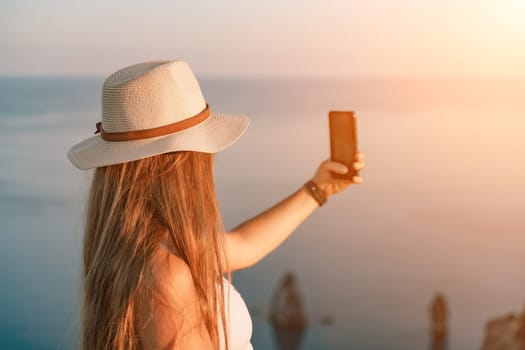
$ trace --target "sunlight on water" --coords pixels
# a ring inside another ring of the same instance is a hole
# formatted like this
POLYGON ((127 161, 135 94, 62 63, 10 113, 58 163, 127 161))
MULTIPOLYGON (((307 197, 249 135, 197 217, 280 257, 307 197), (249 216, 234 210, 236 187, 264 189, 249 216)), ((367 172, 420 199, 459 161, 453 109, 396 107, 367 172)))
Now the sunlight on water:
MULTIPOLYGON (((272 291, 287 270, 295 271, 312 322, 303 339, 303 349, 346 349, 348 344, 361 349, 420 349, 428 346, 428 306, 434 293, 441 290, 448 298, 451 310, 450 348, 473 349, 481 345, 484 326, 489 318, 523 309, 525 288, 522 269, 525 259, 524 243, 525 173, 525 81, 366 80, 342 81, 201 80, 201 87, 212 109, 220 112, 248 114, 253 122, 239 141, 216 157, 217 194, 227 229, 281 201, 312 177, 319 163, 328 157, 328 109, 352 109, 357 114, 359 148, 366 154, 366 168, 361 174, 365 182, 331 198, 327 204, 313 213, 285 243, 255 267, 234 274, 234 283, 250 307, 254 324, 253 344, 256 349, 275 349, 273 335, 265 317, 272 291), (334 324, 327 326, 318 321, 329 314, 334 324)), ((91 135, 100 116, 99 88, 102 80, 62 80, 0 79, 0 160, 4 165, 0 173, 0 277, 4 286, 0 291, 0 348, 41 349, 72 348, 78 331, 78 288, 83 206, 90 173, 76 170, 64 156, 71 144, 91 135)))

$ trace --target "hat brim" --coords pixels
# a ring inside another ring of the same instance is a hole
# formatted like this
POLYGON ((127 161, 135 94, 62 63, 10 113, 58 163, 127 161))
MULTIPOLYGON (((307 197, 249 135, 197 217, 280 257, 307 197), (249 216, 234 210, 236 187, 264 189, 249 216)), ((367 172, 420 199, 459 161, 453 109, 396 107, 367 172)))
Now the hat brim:
POLYGON ((228 147, 238 140, 250 124, 250 118, 244 115, 234 115, 211 112, 210 116, 201 123, 181 131, 166 135, 153 138, 139 140, 112 142, 102 139, 100 134, 90 137, 71 147, 67 154, 68 159, 79 169, 83 170, 137 160, 164 153, 176 151, 189 150, 210 153, 215 153, 228 147))

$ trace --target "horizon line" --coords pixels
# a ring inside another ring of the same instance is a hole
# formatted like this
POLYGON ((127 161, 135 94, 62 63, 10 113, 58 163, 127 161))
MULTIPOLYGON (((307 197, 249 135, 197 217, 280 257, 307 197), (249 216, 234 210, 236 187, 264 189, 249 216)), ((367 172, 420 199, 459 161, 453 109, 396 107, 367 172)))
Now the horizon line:
MULTIPOLYGON (((371 75, 373 74, 351 75, 259 75, 216 75, 204 74, 196 75, 197 79, 238 80, 309 80, 352 80, 395 79, 519 79, 517 80, 525 79, 525 75, 491 74, 395 74, 371 75)), ((106 79, 110 74, 56 73, 18 73, 0 72, 0 78, 39 78, 44 79, 48 78, 81 79, 106 79)))

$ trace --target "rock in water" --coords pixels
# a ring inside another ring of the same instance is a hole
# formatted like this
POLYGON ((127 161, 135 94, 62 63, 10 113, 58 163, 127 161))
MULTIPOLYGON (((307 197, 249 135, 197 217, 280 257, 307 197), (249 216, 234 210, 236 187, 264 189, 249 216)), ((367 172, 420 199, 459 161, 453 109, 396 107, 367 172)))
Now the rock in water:
POLYGON ((486 331, 483 343, 482 350, 525 350, 525 309, 521 315, 511 314, 490 320, 487 324, 486 331))
POLYGON ((280 349, 285 350, 290 350, 299 349, 304 331, 307 326, 307 319, 305 313, 301 295, 297 286, 296 279, 293 273, 289 272, 284 276, 273 295, 270 307, 270 321, 273 327, 277 343, 280 349))
POLYGON ((430 307, 431 323, 430 331, 431 335, 431 350, 442 350, 446 349, 448 329, 448 309, 445 296, 439 293, 434 297, 430 307))

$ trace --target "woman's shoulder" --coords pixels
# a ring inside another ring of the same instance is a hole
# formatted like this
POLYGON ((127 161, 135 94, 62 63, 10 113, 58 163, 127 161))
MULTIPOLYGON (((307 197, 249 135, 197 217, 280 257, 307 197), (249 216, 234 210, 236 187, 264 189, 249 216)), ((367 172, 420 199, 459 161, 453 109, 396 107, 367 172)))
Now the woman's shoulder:
POLYGON ((159 246, 159 253, 152 265, 151 270, 156 289, 160 291, 162 302, 156 302, 153 306, 151 299, 142 310, 140 319, 144 318, 143 332, 148 349, 172 348, 175 342, 180 343, 180 348, 189 348, 210 349, 211 345, 201 313, 201 305, 190 267, 182 258, 159 246), (185 336, 175 339, 177 334, 185 334, 185 336))
POLYGON ((160 282, 167 287, 177 287, 175 288, 168 288, 179 294, 182 293, 188 293, 193 294, 195 291, 195 287, 193 277, 189 266, 174 250, 170 249, 167 244, 161 243, 160 249, 164 251, 159 254, 161 258, 155 260, 154 267, 153 267, 155 276, 158 282, 160 282))

